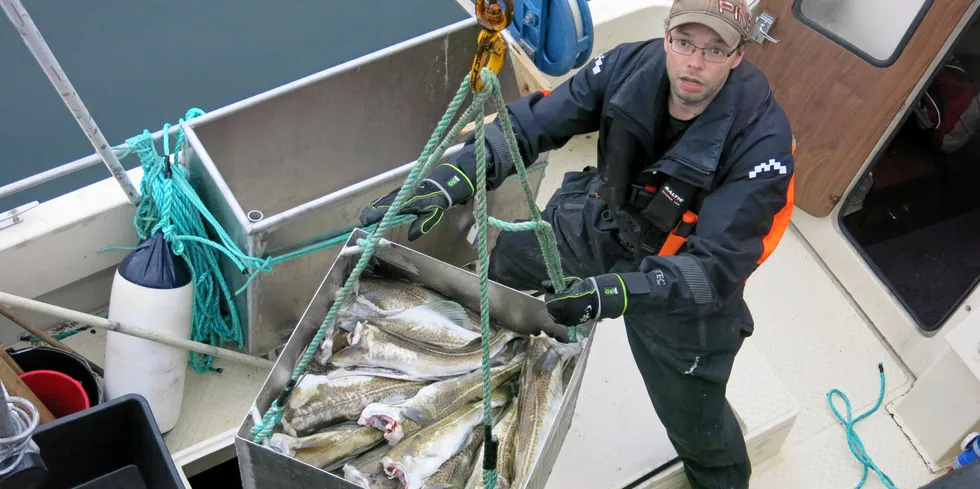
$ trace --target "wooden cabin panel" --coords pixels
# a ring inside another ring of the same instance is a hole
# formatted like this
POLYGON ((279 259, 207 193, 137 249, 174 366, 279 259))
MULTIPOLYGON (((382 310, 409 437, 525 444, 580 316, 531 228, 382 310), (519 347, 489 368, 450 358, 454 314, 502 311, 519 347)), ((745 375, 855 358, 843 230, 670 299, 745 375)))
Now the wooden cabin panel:
MULTIPOLYGON (((829 214, 886 130, 974 0, 933 0, 925 15, 895 62, 887 67, 876 66, 802 22, 793 12, 793 0, 762 0, 756 12, 769 11, 776 19, 769 34, 781 42, 750 47, 746 57, 766 73, 779 103, 788 114, 797 143, 795 158, 797 171, 796 203, 800 209, 819 218, 829 214)), ((874 18, 868 18, 868 29, 875 29, 874 18)))

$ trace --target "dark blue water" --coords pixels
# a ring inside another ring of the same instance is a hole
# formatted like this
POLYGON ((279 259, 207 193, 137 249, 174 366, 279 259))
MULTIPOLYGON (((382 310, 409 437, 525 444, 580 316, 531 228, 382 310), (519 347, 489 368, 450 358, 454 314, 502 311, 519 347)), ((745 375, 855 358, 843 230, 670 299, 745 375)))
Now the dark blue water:
MULTIPOLYGON (((155 132, 166 122, 175 123, 189 108, 214 109, 461 20, 469 16, 455 0, 211 0, 154 2, 127 0, 74 1, 54 0, 23 0, 28 11, 111 145, 116 145, 145 129, 155 132)), ((0 14, 0 186, 94 153, 92 146, 6 17, 0 14)), ((34 200, 44 201, 108 177, 108 170, 101 164, 0 200, 0 212, 34 200)), ((122 161, 127 169, 139 165, 135 156, 122 161)))

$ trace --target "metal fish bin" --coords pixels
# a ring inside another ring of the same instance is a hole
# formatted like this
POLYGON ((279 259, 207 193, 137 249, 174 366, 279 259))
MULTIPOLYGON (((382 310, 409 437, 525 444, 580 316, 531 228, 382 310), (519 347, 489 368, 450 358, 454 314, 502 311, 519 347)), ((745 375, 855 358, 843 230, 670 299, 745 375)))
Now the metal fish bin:
MULTIPOLYGON (((251 415, 242 424, 235 438, 235 443, 244 489, 295 489, 299 487, 315 487, 329 489, 356 489, 360 487, 342 478, 254 442, 249 430, 254 426, 251 415)), ((406 279, 431 288, 475 312, 480 312, 479 276, 471 272, 396 243, 386 241, 374 254, 372 268, 374 274, 396 279, 406 279)), ((292 370, 320 327, 336 296, 361 257, 359 252, 339 255, 310 302, 254 403, 257 415, 264 414, 289 380, 292 370)), ((489 283, 490 321, 519 333, 528 335, 543 332, 567 341, 568 329, 552 321, 543 302, 526 294, 494 282, 489 283)), ((552 427, 526 486, 518 489, 540 489, 544 488, 569 429, 593 342, 586 341, 571 377, 552 427)), ((362 229, 354 231, 346 246, 355 248, 357 239, 369 236, 362 229)), ((595 323, 588 323, 585 329, 590 330, 595 323)))
MULTIPOLYGON (((358 215, 368 203, 402 184, 470 68, 476 50, 479 25, 471 18, 347 62, 185 122, 186 150, 183 162, 189 169, 192 186, 237 246, 252 257, 281 256, 359 225, 358 215)), ((283 345, 326 269, 337 256, 337 248, 330 248, 276 265, 270 273, 260 273, 234 301, 245 335, 245 352, 260 356, 283 345)), ((471 204, 449 212, 434 232, 409 245, 406 228, 394 229, 388 237, 457 266, 476 259, 476 252, 465 239, 474 219, 471 204)), ((520 183, 512 180, 491 194, 488 200, 490 215, 510 221, 529 217, 520 183)), ((244 286, 247 278, 228 258, 221 256, 222 274, 233 292, 244 286)), ((506 101, 520 96, 510 58, 499 76, 506 101)), ((529 174, 532 189, 536 195, 543 173, 538 170, 529 174)), ((447 151, 447 156, 460 149, 458 144, 447 151)))

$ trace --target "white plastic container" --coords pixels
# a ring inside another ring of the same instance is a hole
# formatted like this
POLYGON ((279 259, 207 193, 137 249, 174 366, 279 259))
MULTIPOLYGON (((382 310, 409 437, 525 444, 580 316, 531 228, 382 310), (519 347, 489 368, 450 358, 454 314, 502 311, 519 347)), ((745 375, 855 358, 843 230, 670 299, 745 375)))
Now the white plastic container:
MULTIPOLYGON (((147 400, 161 432, 166 433, 176 425, 182 405, 185 376, 188 364, 188 351, 183 349, 113 332, 108 332, 104 364, 107 398, 111 399, 131 393, 140 394, 147 400)), ((182 287, 169 289, 149 288, 130 282, 117 271, 112 286, 108 319, 117 321, 164 334, 185 338, 189 337, 192 317, 193 283, 189 282, 182 287)))

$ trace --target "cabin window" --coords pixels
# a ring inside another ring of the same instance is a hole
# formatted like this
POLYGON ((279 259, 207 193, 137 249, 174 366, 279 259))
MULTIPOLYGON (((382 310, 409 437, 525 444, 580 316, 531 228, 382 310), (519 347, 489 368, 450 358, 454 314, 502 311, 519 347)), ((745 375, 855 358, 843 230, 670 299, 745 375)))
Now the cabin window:
POLYGON ((803 22, 874 65, 887 66, 893 64, 924 16, 933 0, 794 0, 793 10, 795 15, 803 22))
POLYGON ((911 105, 904 121, 891 135, 888 144, 878 152, 873 162, 846 197, 840 213, 841 227, 876 273, 924 332, 937 331, 977 288, 980 278, 980 198, 976 195, 980 175, 980 24, 975 17, 931 76, 924 89, 911 105))

